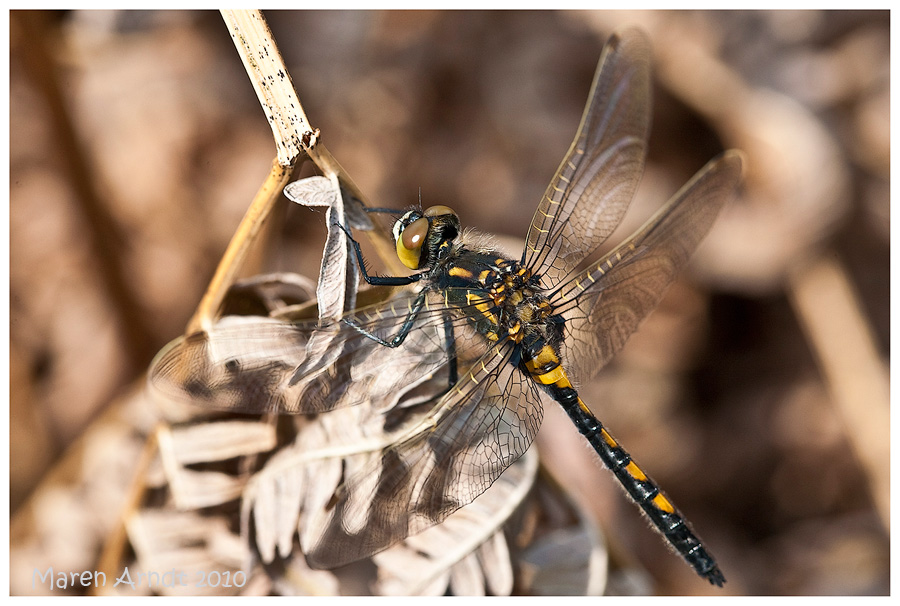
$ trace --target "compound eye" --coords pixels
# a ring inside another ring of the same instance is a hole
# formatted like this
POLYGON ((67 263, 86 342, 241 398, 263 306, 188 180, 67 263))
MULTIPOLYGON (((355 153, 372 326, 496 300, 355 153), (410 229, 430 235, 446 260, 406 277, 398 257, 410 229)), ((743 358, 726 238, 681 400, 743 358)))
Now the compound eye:
POLYGON ((411 269, 418 269, 420 264, 421 250, 426 238, 429 227, 429 222, 427 218, 421 217, 410 224, 403 229, 396 243, 397 254, 402 263, 411 269))
POLYGON ((455 216, 456 214, 454 210, 447 206, 441 205, 438 205, 430 207, 424 211, 424 217, 433 217, 445 215, 451 215, 455 216))

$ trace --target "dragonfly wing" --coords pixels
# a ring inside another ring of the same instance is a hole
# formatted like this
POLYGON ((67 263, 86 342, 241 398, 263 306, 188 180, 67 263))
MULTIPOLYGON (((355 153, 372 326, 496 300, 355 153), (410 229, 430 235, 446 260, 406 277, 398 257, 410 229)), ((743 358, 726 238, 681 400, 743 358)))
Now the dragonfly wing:
MULTIPOLYGON (((395 349, 384 347, 344 322, 333 322, 320 327, 314 322, 293 322, 261 316, 225 316, 208 330, 180 338, 167 345, 151 364, 148 381, 152 391, 168 400, 213 409, 256 414, 275 412, 292 414, 319 413, 336 408, 369 402, 387 392, 398 397, 425 378, 439 374, 447 361, 442 321, 444 310, 438 308, 431 313, 421 313, 416 326, 402 346, 395 349)), ((416 296, 411 293, 404 293, 389 301, 360 310, 353 316, 368 330, 387 334, 398 329, 405 320, 408 303, 416 296)))
POLYGON ((396 347, 389 347, 375 341, 371 337, 390 341, 404 330, 416 305, 418 293, 406 293, 381 304, 362 309, 344 316, 352 322, 352 326, 343 321, 335 328, 337 332, 301 366, 283 388, 289 412, 324 412, 338 407, 365 403, 378 412, 384 413, 396 407, 407 394, 418 394, 415 389, 429 380, 447 390, 451 381, 451 364, 457 370, 471 367, 488 349, 488 340, 475 330, 467 319, 468 308, 482 303, 482 299, 473 299, 470 305, 449 309, 444 297, 454 298, 451 288, 440 293, 427 291, 422 307, 413 318, 411 327, 402 343, 396 347))
POLYGON ((646 37, 640 30, 626 29, 617 33, 604 48, 584 113, 574 140, 539 204, 526 237, 525 265, 542 278, 543 286, 552 289, 613 232, 627 210, 642 174, 650 119, 650 47, 646 37))
POLYGON ((148 371, 148 385, 152 394, 165 400, 213 409, 263 413, 276 411, 285 407, 277 387, 306 357, 306 348, 312 328, 258 316, 226 316, 215 323, 209 330, 181 337, 170 343, 157 354, 148 371))
POLYGON ((733 194, 739 183, 742 170, 741 153, 727 152, 706 165, 662 208, 636 233, 597 263, 561 287, 553 296, 557 311, 565 317, 566 335, 562 345, 563 355, 576 383, 589 379, 619 351, 629 336, 657 304, 678 271, 687 261, 710 228, 723 205, 733 194))
MULTIPOLYGON (((206 331, 178 339, 163 349, 151 365, 148 379, 151 390, 169 400, 211 409, 248 413, 316 414, 343 407, 367 404, 381 412, 392 409, 427 381, 433 380, 445 390, 449 384, 448 329, 452 331, 458 368, 466 368, 486 352, 486 340, 472 328, 464 317, 447 309, 441 295, 430 292, 403 344, 393 348, 384 346, 343 320, 320 326, 313 322, 295 322, 259 316, 225 316, 206 331)), ((405 291, 388 300, 344 316, 371 335, 390 340, 406 322, 418 293, 405 291)))
POLYGON ((333 506, 315 521, 315 528, 307 529, 312 537, 307 556, 313 567, 331 568, 372 555, 441 521, 485 491, 503 471, 527 450, 539 429, 542 418, 540 396, 533 382, 510 361, 515 349, 510 345, 500 345, 487 352, 403 439, 378 453, 360 470, 348 477, 334 495, 333 506))
MULTIPOLYGON (((296 368, 286 382, 280 385, 287 406, 285 413, 321 413, 341 407, 365 404, 381 412, 394 407, 410 392, 424 382, 447 373, 446 335, 444 321, 449 311, 440 306, 421 311, 415 319, 414 326, 402 344, 393 348, 384 346, 358 330, 363 329, 370 335, 389 340, 401 329, 417 296, 413 293, 405 293, 384 303, 364 308, 344 316, 355 325, 342 321, 317 330, 322 337, 313 343, 305 362, 296 368)), ((443 382, 445 388, 448 382, 446 377, 443 382)))

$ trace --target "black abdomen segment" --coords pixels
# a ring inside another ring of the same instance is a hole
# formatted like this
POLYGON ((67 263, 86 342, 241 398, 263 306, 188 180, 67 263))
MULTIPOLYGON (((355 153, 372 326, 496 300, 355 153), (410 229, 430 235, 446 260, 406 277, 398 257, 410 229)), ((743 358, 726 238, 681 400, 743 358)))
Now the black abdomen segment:
POLYGON ((533 380, 542 385, 547 391, 564 409, 581 433, 593 447, 603 462, 614 474, 630 496, 643 510, 656 528, 697 573, 713 584, 722 587, 725 579, 716 562, 690 528, 687 522, 651 479, 640 469, 630 456, 605 429, 602 424, 581 400, 569 380, 554 353, 545 345, 541 353, 533 351, 528 353, 539 354, 524 363, 533 380))

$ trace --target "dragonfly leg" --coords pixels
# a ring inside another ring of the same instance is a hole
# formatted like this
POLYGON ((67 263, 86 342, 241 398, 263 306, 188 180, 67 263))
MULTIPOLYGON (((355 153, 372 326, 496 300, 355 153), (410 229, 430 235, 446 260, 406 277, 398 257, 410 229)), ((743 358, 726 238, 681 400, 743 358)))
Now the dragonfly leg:
POLYGON ((452 321, 450 315, 445 315, 443 319, 445 338, 445 347, 448 357, 448 388, 452 388, 456 383, 458 379, 458 373, 456 347, 452 321))
MULTIPOLYGON (((344 322, 362 334, 382 345, 388 347, 395 348, 402 344, 411 330, 417 316, 425 302, 426 290, 419 293, 404 322, 397 334, 389 339, 385 339, 367 330, 350 318, 344 318, 344 322)), ((364 280, 371 285, 401 286, 410 284, 420 280, 424 273, 415 274, 407 277, 381 277, 368 275, 364 258, 359 244, 346 227, 337 222, 334 224, 345 233, 354 247, 358 263, 364 280)), ((444 317, 445 345, 448 356, 448 387, 452 387, 458 380, 457 360, 453 333, 452 320, 448 317, 444 317)), ((390 209, 368 209, 374 212, 391 212, 390 209)))
POLYGON ((386 347, 395 348, 402 344, 410 332, 417 316, 424 304, 427 291, 424 290, 419 293, 410 309, 404 322, 396 334, 388 339, 383 338, 365 329, 352 318, 348 317, 343 318, 344 322, 355 329, 362 334, 369 338, 386 347))
POLYGON ((411 284, 417 282, 423 277, 424 273, 415 274, 408 276, 370 276, 367 271, 366 264, 359 244, 353 237, 348 229, 336 221, 334 225, 340 228, 347 236, 354 247, 357 260, 363 279, 370 285, 393 286, 402 286, 411 284))

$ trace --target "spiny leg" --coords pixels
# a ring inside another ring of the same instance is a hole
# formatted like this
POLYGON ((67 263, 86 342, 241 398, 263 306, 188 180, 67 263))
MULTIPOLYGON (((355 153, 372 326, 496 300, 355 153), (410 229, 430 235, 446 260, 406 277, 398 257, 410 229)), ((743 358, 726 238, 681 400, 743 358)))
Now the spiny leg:
POLYGON ((446 313, 443 318, 444 331, 445 335, 445 348, 448 358, 448 388, 452 388, 457 383, 458 375, 456 345, 453 327, 452 318, 446 313))
POLYGON ((395 348, 402 344, 410 332, 416 319, 424 304, 427 293, 428 292, 424 290, 419 292, 413 304, 410 308, 405 319, 398 332, 388 340, 378 336, 359 325, 354 319, 347 317, 343 318, 344 322, 362 334, 369 338, 386 347, 395 348))
MULTIPOLYGON (((424 303, 427 291, 422 290, 417 297, 398 333, 389 339, 384 339, 365 329, 353 320, 349 318, 344 318, 344 322, 366 336, 380 344, 387 347, 395 348, 401 345, 411 330, 416 318, 424 303)), ((335 223, 346 235, 355 248, 358 264, 364 279, 370 285, 407 285, 420 280, 424 273, 417 274, 407 277, 374 277, 368 275, 359 243, 354 239, 348 229, 339 223, 335 223)), ((457 360, 453 332, 452 321, 449 316, 444 316, 445 346, 448 354, 449 374, 449 386, 455 385, 458 378, 457 360)), ((396 212, 389 209, 366 209, 370 212, 396 212)))
MULTIPOLYGON (((409 333, 416 318, 424 303, 426 293, 424 290, 419 293, 404 322, 397 334, 387 340, 365 329, 354 320, 350 318, 343 318, 344 322, 362 334, 382 345, 388 347, 395 348, 402 344, 409 333)), ((369 285, 398 286, 409 285, 421 279, 422 273, 406 277, 381 277, 368 275, 364 258, 359 244, 346 227, 336 221, 334 225, 340 228, 345 234, 354 247, 359 268, 364 279, 369 285)), ((383 209, 375 209, 379 213, 383 209)))
POLYGON ((346 227, 339 223, 335 222, 334 225, 340 228, 347 236, 354 247, 357 260, 363 278, 369 285, 394 286, 402 286, 411 284, 420 280, 426 273, 420 273, 407 276, 368 276, 365 262, 360 245, 352 236, 350 232, 346 227))

